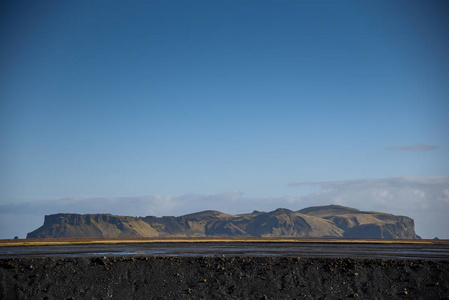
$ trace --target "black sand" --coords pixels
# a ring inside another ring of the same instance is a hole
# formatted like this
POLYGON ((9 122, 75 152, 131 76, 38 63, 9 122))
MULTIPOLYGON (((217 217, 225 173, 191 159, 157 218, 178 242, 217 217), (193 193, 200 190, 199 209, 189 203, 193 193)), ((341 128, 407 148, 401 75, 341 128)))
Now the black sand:
POLYGON ((349 298, 372 299, 449 299, 449 261, 413 260, 326 258, 268 257, 231 256, 221 257, 159 257, 137 256, 113 257, 62 257, 56 258, 46 257, 6 258, 0 259, 0 299, 342 299, 349 298))

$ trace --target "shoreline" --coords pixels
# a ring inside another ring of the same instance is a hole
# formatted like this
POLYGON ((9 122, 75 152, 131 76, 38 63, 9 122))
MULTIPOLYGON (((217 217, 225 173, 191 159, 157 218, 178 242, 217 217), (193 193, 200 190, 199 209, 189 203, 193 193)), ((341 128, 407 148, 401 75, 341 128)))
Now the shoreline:
POLYGON ((71 245, 94 244, 126 244, 149 243, 208 243, 212 242, 229 243, 316 243, 369 244, 422 244, 445 245, 449 245, 449 240, 415 239, 361 239, 327 238, 269 238, 251 237, 245 238, 235 237, 237 238, 229 237, 157 237, 153 238, 104 238, 100 239, 96 238, 57 238, 35 239, 6 239, 0 240, 0 247, 17 246, 34 246, 57 245, 71 245))

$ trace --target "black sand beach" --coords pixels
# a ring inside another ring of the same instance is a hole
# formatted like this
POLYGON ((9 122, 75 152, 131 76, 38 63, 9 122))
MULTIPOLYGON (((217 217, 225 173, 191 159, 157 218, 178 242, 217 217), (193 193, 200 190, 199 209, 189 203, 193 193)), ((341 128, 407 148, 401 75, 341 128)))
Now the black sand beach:
POLYGON ((449 261, 388 259, 314 258, 250 256, 172 257, 136 256, 110 256, 106 257, 36 257, 4 258, 0 259, 0 299, 7 299, 342 299, 349 298, 372 299, 449 299, 449 261))

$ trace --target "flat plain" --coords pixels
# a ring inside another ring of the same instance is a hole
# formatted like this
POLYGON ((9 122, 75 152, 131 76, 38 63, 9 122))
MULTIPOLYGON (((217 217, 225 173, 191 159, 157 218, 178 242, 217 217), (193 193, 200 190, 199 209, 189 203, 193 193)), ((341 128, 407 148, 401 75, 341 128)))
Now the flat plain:
POLYGON ((159 237, 155 238, 70 238, 54 238, 32 239, 6 239, 0 240, 0 247, 11 246, 28 246, 51 245, 63 245, 86 244, 106 244, 159 243, 198 243, 219 242, 221 243, 238 242, 277 243, 358 243, 362 244, 366 243, 383 244, 421 244, 444 245, 449 245, 449 240, 421 239, 354 239, 334 238, 330 239, 322 238, 267 238, 251 237, 245 238, 235 237, 237 238, 229 237, 159 237))
POLYGON ((357 258, 418 259, 449 260, 449 242, 444 240, 371 240, 349 239, 325 239, 247 238, 243 239, 239 238, 148 238, 130 239, 57 239, 15 240, 3 241, 0 247, 0 257, 49 257, 53 256, 64 257, 126 256, 138 255, 153 256, 189 257, 212 256, 259 256, 322 257, 357 258))

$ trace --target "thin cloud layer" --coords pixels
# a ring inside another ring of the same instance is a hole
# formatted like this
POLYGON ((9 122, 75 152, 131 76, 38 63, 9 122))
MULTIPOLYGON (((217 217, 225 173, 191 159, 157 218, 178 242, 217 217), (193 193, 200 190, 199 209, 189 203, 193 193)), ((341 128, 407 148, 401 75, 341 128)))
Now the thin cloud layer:
POLYGON ((426 151, 435 150, 439 148, 439 147, 435 145, 430 145, 417 144, 413 145, 402 145, 386 147, 385 150, 389 150, 408 151, 426 151))
POLYGON ((245 197, 243 193, 239 191, 208 195, 188 194, 179 196, 161 195, 152 195, 129 197, 109 197, 67 198, 33 201, 5 204, 0 204, 0 238, 25 237, 27 233, 36 229, 42 225, 45 215, 59 213, 108 213, 117 215, 140 216, 176 216, 206 210, 216 210, 232 214, 250 213, 254 210, 271 211, 280 207, 296 210, 311 206, 337 204, 356 208, 361 210, 378 211, 408 216, 414 218, 416 227, 416 233, 425 238, 449 238, 449 220, 447 216, 449 212, 449 177, 399 177, 395 178, 370 179, 318 182, 301 182, 288 184, 290 187, 299 188, 305 186, 315 186, 319 190, 308 195, 299 197, 245 197))
POLYGON ((243 193, 238 191, 209 195, 188 194, 179 196, 161 195, 152 195, 129 197, 106 197, 68 198, 30 201, 6 204, 0 204, 0 238, 12 238, 17 235, 21 238, 25 237, 27 233, 36 229, 42 225, 45 215, 60 213, 78 213, 82 214, 107 213, 116 215, 139 216, 175 216, 207 210, 216 210, 232 214, 247 213, 257 210, 271 211, 279 207, 287 207, 293 209, 303 208, 294 204, 300 202, 299 198, 280 197, 276 198, 253 198, 243 197, 243 193))
POLYGON ((363 210, 370 210, 379 211, 408 216, 415 219, 416 230, 418 234, 426 238, 432 238, 435 236, 442 238, 448 238, 449 219, 447 217, 449 210, 449 177, 399 177, 395 178, 349 180, 343 181, 311 182, 301 182, 288 184, 292 187, 311 186, 319 187, 319 191, 302 198, 302 203, 331 203, 353 207, 363 210))

